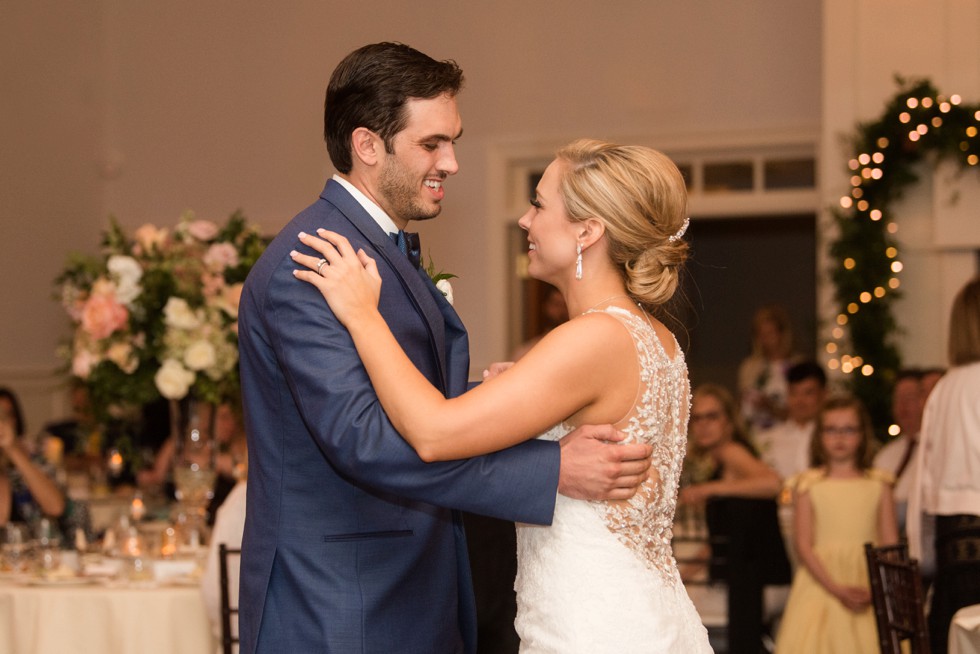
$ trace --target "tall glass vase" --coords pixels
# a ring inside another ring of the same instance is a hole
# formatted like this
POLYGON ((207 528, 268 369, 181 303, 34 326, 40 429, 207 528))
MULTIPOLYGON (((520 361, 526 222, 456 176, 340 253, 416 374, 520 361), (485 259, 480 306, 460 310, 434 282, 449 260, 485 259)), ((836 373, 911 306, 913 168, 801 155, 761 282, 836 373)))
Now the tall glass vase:
POLYGON ((214 431, 216 406, 189 396, 181 400, 171 400, 171 428, 175 444, 173 467, 173 476, 178 504, 176 521, 181 532, 181 545, 193 549, 200 548, 205 544, 207 531, 206 522, 206 509, 213 496, 216 476, 214 431))

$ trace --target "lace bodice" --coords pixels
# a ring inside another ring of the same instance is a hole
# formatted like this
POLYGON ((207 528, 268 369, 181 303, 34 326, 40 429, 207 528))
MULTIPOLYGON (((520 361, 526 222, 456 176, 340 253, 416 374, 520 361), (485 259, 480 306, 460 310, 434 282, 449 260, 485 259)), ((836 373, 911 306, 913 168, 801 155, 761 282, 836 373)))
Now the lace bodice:
MULTIPOLYGON (((680 579, 671 550, 671 530, 689 413, 690 389, 684 358, 678 346, 674 356, 669 358, 651 324, 642 316, 612 306, 602 311, 620 321, 633 337, 640 373, 635 403, 619 425, 630 441, 653 445, 652 475, 629 502, 586 502, 558 495, 551 526, 517 525, 518 573, 515 581, 518 609, 515 627, 521 639, 521 654, 593 654, 658 653, 711 654, 706 631, 680 579)), ((572 429, 561 423, 540 438, 559 439, 572 429)))
MULTIPOLYGON (((674 358, 669 357, 650 323, 644 318, 617 307, 608 307, 600 311, 616 317, 630 332, 637 352, 640 374, 637 400, 621 428, 627 436, 626 442, 647 443, 653 447, 651 476, 629 502, 591 502, 610 530, 642 560, 645 566, 661 574, 663 580, 670 585, 676 584, 676 567, 671 548, 672 526, 676 505, 678 485, 686 444, 690 402, 690 385, 683 353, 675 341, 674 358)), ((541 437, 557 440, 570 431, 568 425, 560 424, 541 437)))

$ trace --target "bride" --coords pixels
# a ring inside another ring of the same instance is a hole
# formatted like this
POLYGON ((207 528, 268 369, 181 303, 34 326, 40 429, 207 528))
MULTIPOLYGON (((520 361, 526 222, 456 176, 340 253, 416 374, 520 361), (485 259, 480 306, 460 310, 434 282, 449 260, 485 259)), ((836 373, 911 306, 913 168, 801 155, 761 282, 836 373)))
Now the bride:
POLYGON ((688 422, 690 389, 683 353, 669 330, 651 314, 673 296, 688 248, 682 237, 688 224, 686 186, 677 168, 665 155, 648 148, 581 139, 561 149, 542 177, 528 212, 518 221, 529 237, 529 274, 560 289, 573 319, 551 331, 520 361, 459 398, 447 399, 409 362, 377 309, 381 281, 373 260, 338 234, 319 229, 320 238, 301 233, 301 241, 321 253, 326 262, 294 251, 293 259, 310 270, 296 270, 295 276, 318 287, 339 320, 348 328, 379 398, 394 426, 425 461, 460 459, 503 449, 545 432, 540 438, 558 439, 578 425, 612 423, 627 434, 626 442, 645 442, 654 446, 650 477, 629 501, 587 502, 558 496, 552 527, 518 526, 517 626, 523 652, 711 652, 705 630, 681 582, 671 550, 671 530, 688 422))

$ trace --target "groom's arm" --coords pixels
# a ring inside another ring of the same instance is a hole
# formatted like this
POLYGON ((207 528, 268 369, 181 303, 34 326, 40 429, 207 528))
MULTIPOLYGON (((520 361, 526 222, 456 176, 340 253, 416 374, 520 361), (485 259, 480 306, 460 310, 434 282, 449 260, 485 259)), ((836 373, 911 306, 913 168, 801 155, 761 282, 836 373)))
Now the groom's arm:
MULTIPOLYGON (((631 498, 648 476, 651 463, 652 447, 638 444, 623 446, 615 445, 624 439, 625 435, 610 425, 586 425, 576 429, 561 439, 561 459, 558 492, 570 498, 589 500, 622 500, 631 498)), ((486 381, 504 372, 512 366, 514 362, 495 362, 483 371, 483 380, 486 381)), ((480 382, 470 382, 468 390, 475 388, 480 382)))

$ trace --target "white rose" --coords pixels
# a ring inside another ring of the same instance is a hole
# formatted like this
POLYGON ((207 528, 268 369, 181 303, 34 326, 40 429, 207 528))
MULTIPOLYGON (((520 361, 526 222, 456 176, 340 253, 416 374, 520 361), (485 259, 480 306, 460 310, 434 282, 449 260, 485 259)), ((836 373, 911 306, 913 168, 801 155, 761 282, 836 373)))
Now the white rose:
POLYGON ((440 279, 435 285, 437 289, 444 295, 448 303, 452 306, 454 298, 453 295, 453 290, 449 280, 445 279, 440 279))
POLYGON ((186 396, 196 377, 195 373, 187 370, 177 361, 173 359, 166 359, 154 377, 156 387, 165 398, 179 400, 186 396))
POLYGON ((190 369, 196 371, 204 370, 215 365, 216 361, 216 352, 214 346, 209 342, 205 340, 199 340, 192 343, 185 352, 183 359, 185 365, 190 369))
POLYGON ((134 258, 122 255, 113 255, 108 259, 107 268, 116 281, 116 297, 119 302, 125 305, 130 305, 138 297, 142 290, 139 284, 143 274, 142 267, 134 258))
POLYGON ((164 307, 165 323, 169 326, 181 329, 188 330, 197 328, 200 324, 199 319, 184 299, 176 297, 170 297, 164 307))

